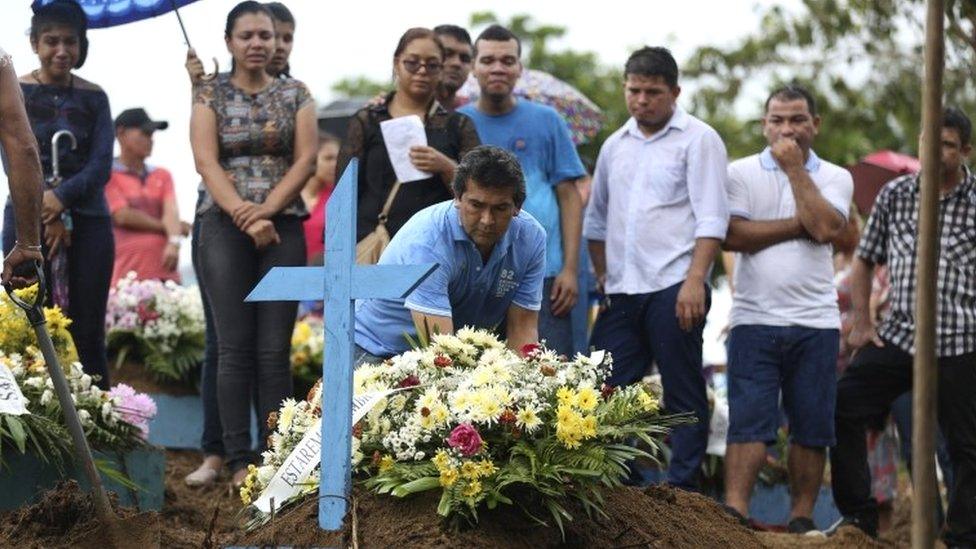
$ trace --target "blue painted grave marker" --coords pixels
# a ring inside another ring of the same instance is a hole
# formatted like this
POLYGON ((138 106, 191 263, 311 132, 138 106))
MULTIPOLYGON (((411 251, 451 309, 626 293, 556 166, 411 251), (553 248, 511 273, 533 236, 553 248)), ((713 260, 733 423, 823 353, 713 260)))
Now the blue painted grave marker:
POLYGON ((381 265, 367 266, 355 264, 358 163, 354 158, 343 174, 327 206, 324 267, 275 267, 268 272, 246 299, 250 301, 273 301, 325 299, 325 348, 327 352, 323 365, 322 418, 322 438, 319 499, 319 523, 321 528, 331 531, 340 530, 347 510, 347 500, 351 487, 351 428, 354 339, 354 303, 356 299, 375 298, 393 299, 406 297, 437 268, 437 264, 421 265, 381 265))

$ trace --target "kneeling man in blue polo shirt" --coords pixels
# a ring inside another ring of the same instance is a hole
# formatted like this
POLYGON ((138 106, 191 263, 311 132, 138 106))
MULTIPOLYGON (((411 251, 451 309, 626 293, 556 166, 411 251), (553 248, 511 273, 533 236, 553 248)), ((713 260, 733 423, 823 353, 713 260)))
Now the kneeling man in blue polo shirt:
POLYGON ((517 159, 500 147, 480 146, 466 154, 457 167, 453 185, 455 199, 432 206, 418 212, 399 230, 381 256, 378 264, 439 264, 438 268, 404 300, 370 299, 357 302, 355 336, 358 363, 376 362, 408 350, 407 335, 415 338, 418 333, 451 333, 464 326, 497 330, 506 334, 509 347, 518 350, 525 344, 538 341, 538 312, 541 307, 546 255, 546 232, 533 217, 520 209, 526 197, 525 181, 517 159))

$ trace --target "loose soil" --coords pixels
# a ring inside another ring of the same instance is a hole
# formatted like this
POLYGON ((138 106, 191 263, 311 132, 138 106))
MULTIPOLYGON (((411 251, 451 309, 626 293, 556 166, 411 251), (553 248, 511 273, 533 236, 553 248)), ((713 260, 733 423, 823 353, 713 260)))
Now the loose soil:
MULTIPOLYGON (((447 530, 435 511, 437 499, 430 494, 404 499, 375 495, 356 488, 351 501, 355 510, 342 533, 330 536, 317 528, 317 503, 313 498, 285 510, 264 526, 250 533, 242 532, 241 502, 230 489, 226 473, 212 488, 189 488, 182 479, 199 465, 201 454, 191 451, 167 451, 165 503, 160 513, 141 513, 112 504, 123 523, 125 547, 214 548, 230 545, 263 546, 267 545, 361 547, 445 548, 449 547, 533 549, 551 547, 586 548, 658 547, 678 549, 708 547, 762 548, 781 549, 799 547, 873 549, 907 546, 910 500, 903 495, 896 504, 893 528, 877 542, 854 529, 846 529, 829 539, 749 531, 727 515, 715 501, 703 496, 666 487, 614 489, 605 494, 606 517, 588 518, 579 506, 569 509, 576 519, 565 524, 565 539, 556 527, 543 527, 527 518, 520 509, 503 505, 497 510, 481 513, 481 525, 456 532, 447 530)), ((100 549, 108 546, 107 534, 96 520, 90 496, 70 480, 44 495, 36 505, 0 514, 0 547, 48 548, 73 547, 100 549)))
POLYGON ((762 544, 755 534, 739 525, 713 501, 703 496, 664 487, 654 487, 646 489, 621 488, 608 491, 604 508, 608 517, 587 518, 581 508, 570 509, 576 519, 565 524, 565 541, 556 527, 543 527, 527 518, 518 508, 502 506, 494 511, 481 513, 480 526, 458 532, 447 532, 435 511, 437 500, 431 494, 400 500, 387 496, 378 496, 358 490, 354 494, 355 513, 340 539, 308 526, 316 523, 317 509, 315 500, 307 501, 283 513, 270 523, 240 540, 242 545, 276 545, 320 546, 332 544, 347 546, 356 543, 360 548, 387 547, 445 548, 449 547, 534 549, 544 547, 664 547, 676 549, 710 547, 762 548, 762 544))
POLYGON ((159 517, 155 512, 138 513, 131 509, 119 507, 113 493, 109 495, 117 519, 114 536, 96 517, 93 499, 90 493, 82 491, 76 481, 70 480, 59 484, 56 488, 45 493, 36 504, 0 515, 0 547, 35 548, 72 547, 84 549, 100 549, 111 546, 111 540, 118 540, 127 547, 156 547, 160 545, 159 517))

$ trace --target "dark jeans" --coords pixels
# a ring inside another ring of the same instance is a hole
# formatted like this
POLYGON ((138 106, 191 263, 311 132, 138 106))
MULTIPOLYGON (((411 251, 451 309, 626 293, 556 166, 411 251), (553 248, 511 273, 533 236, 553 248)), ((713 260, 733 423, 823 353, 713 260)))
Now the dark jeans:
MULTIPOLYGON (((859 519, 870 527, 877 527, 877 503, 870 494, 870 472, 867 464, 865 433, 866 423, 886 413, 895 399, 912 388, 912 356, 886 340, 884 348, 869 345, 858 352, 838 383, 836 414, 837 445, 831 449, 831 464, 834 499, 841 514, 859 519)), ((949 488, 949 501, 945 539, 947 544, 976 545, 976 352, 963 355, 940 358, 938 362, 938 422, 946 439, 953 470, 953 481, 949 488)))
POLYGON ((204 312, 205 324, 205 346, 204 357, 201 367, 201 385, 200 389, 203 406, 203 418, 204 422, 201 440, 201 448, 205 455, 224 456, 223 432, 221 427, 217 393, 218 351, 217 335, 214 326, 212 313, 205 289, 205 282, 199 260, 200 218, 196 217, 193 227, 191 246, 191 255, 193 267, 197 277, 204 312))
POLYGON ((554 277, 544 278, 543 296, 541 309, 539 313, 538 329, 540 340, 545 340, 547 348, 555 351, 559 354, 572 358, 575 354, 573 342, 573 316, 571 311, 559 317, 553 315, 551 295, 554 277))
POLYGON ((267 272, 274 266, 301 266, 305 264, 305 243, 301 220, 293 216, 278 216, 273 220, 281 242, 261 250, 256 249, 251 238, 237 228, 229 216, 215 209, 199 215, 200 233, 198 257, 205 290, 210 304, 217 336, 218 350, 217 392, 224 447, 229 468, 235 471, 254 461, 256 457, 251 451, 250 414, 252 395, 257 399, 259 436, 258 449, 262 449, 269 433, 265 420, 271 412, 277 411, 281 402, 292 395, 292 382, 289 359, 291 338, 295 323, 297 302, 271 302, 245 303, 244 299, 267 272))
MULTIPOLYGON (((657 365, 661 375, 664 392, 664 407, 668 413, 694 412, 698 419, 697 423, 676 428, 671 435, 672 454, 668 474, 668 482, 674 486, 689 490, 697 490, 699 474, 707 443, 709 412, 702 366, 702 336, 704 320, 688 333, 680 328, 675 312, 677 294, 681 287, 680 283, 656 292, 636 295, 616 294, 609 295, 609 307, 601 313, 594 326, 590 342, 591 347, 608 350, 613 355, 613 370, 607 384, 618 386, 628 385, 639 381, 654 361, 657 365)), ((710 304, 710 290, 706 288, 706 314, 710 304)))
MULTIPOLYGON (((105 322, 107 301, 113 268, 115 251, 111 219, 107 217, 90 217, 74 215, 71 245, 67 248, 68 266, 68 290, 69 308, 65 312, 72 321, 69 329, 77 349, 80 361, 86 373, 99 376, 98 386, 106 390, 110 387, 109 373, 107 364, 105 322)), ((14 246, 16 241, 14 216, 12 206, 8 203, 4 212, 3 235, 3 248, 5 256, 14 246)), ((45 268, 46 277, 51 273, 45 268)), ((47 251, 46 245, 43 251, 46 257, 47 251)))
MULTIPOLYGON (((891 416, 897 430, 899 441, 899 454, 911 474, 912 449, 913 393, 909 392, 898 397, 892 405, 891 416)), ((943 481, 946 486, 951 486, 953 481, 951 464, 945 439, 940 428, 936 434, 936 457, 943 474, 943 481)), ((935 503, 936 524, 941 526, 944 522, 945 516, 941 496, 937 495, 935 503)))

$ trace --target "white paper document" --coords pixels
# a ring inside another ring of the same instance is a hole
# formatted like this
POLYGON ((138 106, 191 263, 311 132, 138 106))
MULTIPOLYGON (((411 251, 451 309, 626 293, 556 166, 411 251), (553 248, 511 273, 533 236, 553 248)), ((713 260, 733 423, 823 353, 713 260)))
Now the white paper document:
POLYGON ((21 415, 29 413, 25 406, 26 400, 14 378, 13 374, 6 366, 0 365, 0 413, 15 415, 21 415))
POLYGON ((416 146, 427 146, 426 135, 422 120, 416 115, 410 115, 384 121, 380 123, 381 130, 390 160, 398 180, 403 183, 430 178, 433 174, 417 169, 410 160, 410 148, 416 146))

